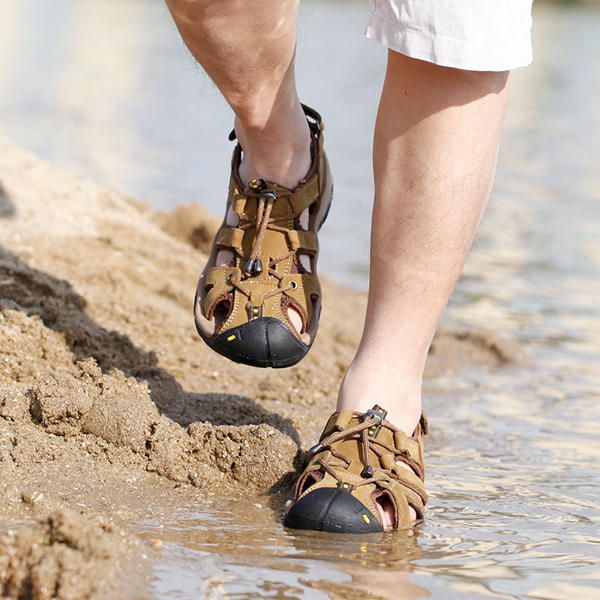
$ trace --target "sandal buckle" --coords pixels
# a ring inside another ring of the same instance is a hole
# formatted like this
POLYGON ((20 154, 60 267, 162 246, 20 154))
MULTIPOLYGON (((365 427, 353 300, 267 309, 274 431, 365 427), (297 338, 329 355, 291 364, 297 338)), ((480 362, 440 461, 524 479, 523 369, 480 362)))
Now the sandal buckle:
POLYGON ((380 430, 383 422, 388 412, 377 404, 370 409, 366 411, 363 415, 365 419, 372 418, 377 418, 377 423, 373 425, 369 428, 368 432, 371 437, 376 437, 380 430))

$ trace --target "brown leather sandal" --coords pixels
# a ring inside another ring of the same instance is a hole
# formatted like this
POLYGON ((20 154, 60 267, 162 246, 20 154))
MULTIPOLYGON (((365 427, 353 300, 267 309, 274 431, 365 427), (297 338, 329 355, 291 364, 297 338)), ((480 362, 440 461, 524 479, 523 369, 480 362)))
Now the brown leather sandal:
POLYGON ((418 520, 422 520, 427 499, 424 484, 423 436, 427 434, 427 420, 423 414, 412 438, 385 420, 386 411, 377 405, 365 413, 346 411, 335 412, 330 418, 322 434, 320 442, 309 451, 311 459, 297 482, 295 498, 284 520, 284 525, 292 529, 305 529, 344 533, 363 533, 383 531, 384 527, 381 515, 382 511, 393 512, 392 530, 411 526, 409 507, 414 508, 418 520), (410 468, 399 466, 399 461, 410 468))
POLYGON ((295 364, 305 356, 316 338, 321 307, 321 289, 317 274, 318 241, 317 233, 327 217, 332 197, 333 184, 328 162, 323 149, 323 126, 321 116, 311 108, 303 106, 310 127, 312 164, 306 177, 293 190, 261 179, 254 180, 244 187, 239 177, 238 169, 243 153, 238 143, 233 154, 227 213, 215 239, 209 260, 199 280, 195 302, 195 322, 200 336, 212 349, 233 361, 259 367, 286 367, 295 364))

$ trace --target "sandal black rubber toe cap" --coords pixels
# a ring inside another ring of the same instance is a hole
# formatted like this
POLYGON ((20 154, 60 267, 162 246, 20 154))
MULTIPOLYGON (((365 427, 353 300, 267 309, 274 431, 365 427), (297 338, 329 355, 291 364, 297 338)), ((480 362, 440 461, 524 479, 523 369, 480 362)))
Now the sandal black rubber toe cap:
POLYGON ((309 347, 301 342, 280 320, 272 317, 263 317, 252 320, 245 324, 228 330, 211 339, 205 339, 211 348, 220 354, 236 362, 257 367, 268 367, 281 368, 291 366, 297 363, 307 354, 309 347))
POLYGON ((291 507, 284 520, 284 526, 293 529, 313 530, 340 533, 370 533, 383 531, 382 526, 373 514, 356 498, 350 493, 339 488, 319 488, 307 494, 295 502, 291 507))

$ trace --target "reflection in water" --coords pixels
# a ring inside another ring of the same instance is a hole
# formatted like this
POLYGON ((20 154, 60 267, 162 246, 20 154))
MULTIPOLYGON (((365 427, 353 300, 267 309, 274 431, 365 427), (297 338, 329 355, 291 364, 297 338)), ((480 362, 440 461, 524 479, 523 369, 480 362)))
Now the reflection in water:
MULTIPOLYGON (((170 519, 138 524, 140 533, 165 540, 153 585, 156 596, 174 598, 362 598, 465 597, 600 598, 599 402, 600 294, 600 135, 600 72, 597 67, 600 12, 589 9, 540 8, 536 17, 536 65, 513 74, 512 101, 494 198, 447 317, 448 322, 515 338, 528 348, 527 364, 448 375, 427 383, 427 409, 432 418, 428 466, 431 501, 428 522, 413 535, 402 533, 361 539, 285 532, 271 508, 237 501, 224 506, 185 507, 170 519)), ((162 2, 135 0, 2 0, 0 7, 0 132, 55 161, 72 164, 88 175, 164 207, 199 197, 215 214, 221 214, 227 175, 229 112, 208 80, 194 67, 170 23, 162 2)), ((337 198, 323 238, 322 264, 327 272, 342 255, 358 261, 335 266, 345 281, 362 287, 366 284, 368 227, 371 199, 370 136, 383 69, 383 49, 361 39, 367 2, 305 1, 300 20, 299 80, 305 101, 321 109, 326 118, 329 150, 337 178, 337 198), (355 136, 358 122, 366 135, 355 136)), ((10 205, 0 197, 0 212, 10 205)))
POLYGON ((369 593, 372 598, 411 597, 429 596, 428 591, 410 580, 411 561, 420 558, 423 554, 412 532, 403 532, 357 536, 284 531, 261 504, 238 501, 229 504, 227 511, 214 506, 205 515, 193 510, 182 511, 182 517, 173 523, 144 523, 141 527, 145 534, 160 535, 167 545, 176 549, 176 557, 171 552, 171 561, 161 566, 156 573, 155 589, 159 595, 166 594, 176 598, 192 593, 202 594, 219 587, 230 597, 251 599, 257 597, 294 598, 304 593, 313 598, 362 598, 369 593), (170 587, 175 579, 174 571, 186 573, 183 594, 170 587), (228 557, 225 561, 215 561, 215 554, 228 557))

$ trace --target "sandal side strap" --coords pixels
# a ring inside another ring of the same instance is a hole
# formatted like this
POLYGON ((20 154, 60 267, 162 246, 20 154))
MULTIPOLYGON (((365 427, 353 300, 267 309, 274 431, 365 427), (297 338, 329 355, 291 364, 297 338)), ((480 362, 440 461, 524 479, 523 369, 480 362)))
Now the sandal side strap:
POLYGON ((302 250, 311 253, 317 253, 319 249, 317 236, 312 232, 292 229, 286 233, 290 249, 295 251, 302 250))
POLYGON ((218 246, 232 248, 242 253, 242 244, 245 231, 239 228, 227 226, 223 226, 218 232, 215 239, 218 246))

